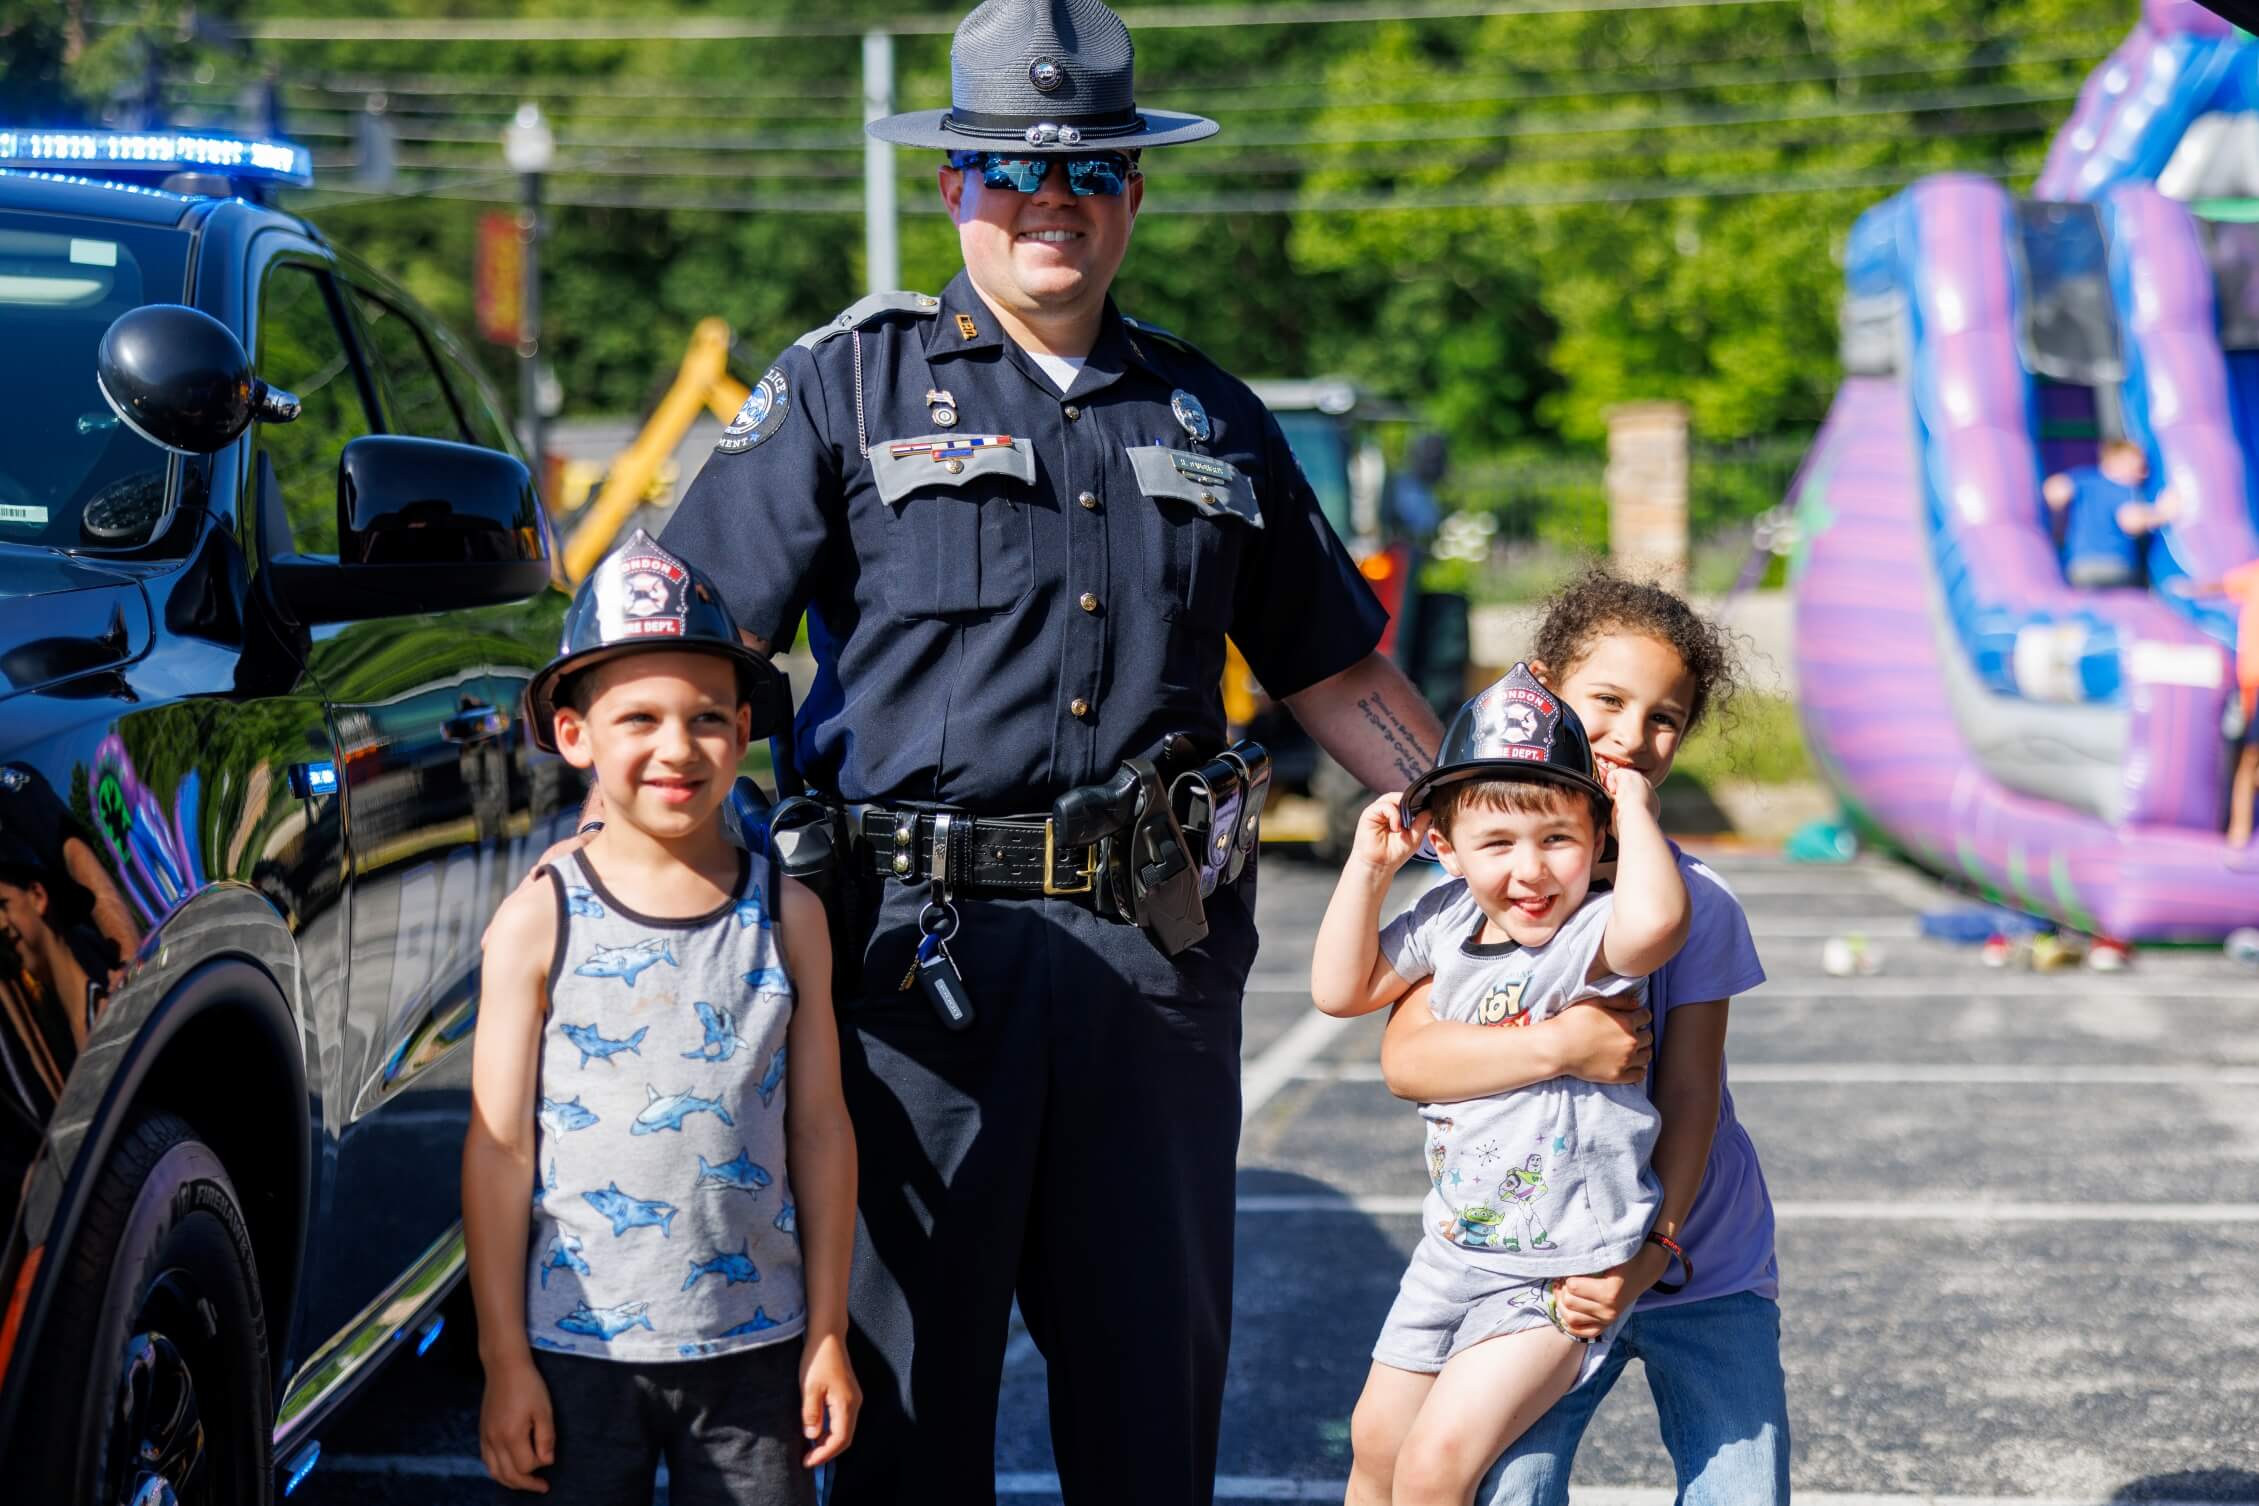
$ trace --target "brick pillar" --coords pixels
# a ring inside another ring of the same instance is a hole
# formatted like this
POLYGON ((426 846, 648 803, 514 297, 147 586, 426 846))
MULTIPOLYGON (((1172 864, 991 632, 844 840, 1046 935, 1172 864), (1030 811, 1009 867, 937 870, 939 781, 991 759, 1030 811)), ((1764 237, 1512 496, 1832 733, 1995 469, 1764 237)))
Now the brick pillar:
POLYGON ((1611 563, 1627 573, 1675 589, 1684 589, 1688 570, 1689 422, 1687 406, 1674 402, 1643 402, 1616 406, 1608 411, 1608 463, 1606 473, 1611 563))

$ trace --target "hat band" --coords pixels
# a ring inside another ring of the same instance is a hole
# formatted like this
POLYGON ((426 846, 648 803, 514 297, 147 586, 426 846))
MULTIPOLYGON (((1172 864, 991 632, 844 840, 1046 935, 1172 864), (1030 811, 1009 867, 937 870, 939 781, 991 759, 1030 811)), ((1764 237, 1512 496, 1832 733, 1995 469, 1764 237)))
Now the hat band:
POLYGON ((941 120, 942 129, 974 137, 1028 141, 1030 131, 1043 126, 1055 127, 1056 135, 1046 131, 1044 145, 1073 145, 1079 139, 1106 138, 1137 134, 1145 129, 1146 121, 1134 108, 1091 115, 1047 115, 1041 116, 999 115, 953 109, 941 120))

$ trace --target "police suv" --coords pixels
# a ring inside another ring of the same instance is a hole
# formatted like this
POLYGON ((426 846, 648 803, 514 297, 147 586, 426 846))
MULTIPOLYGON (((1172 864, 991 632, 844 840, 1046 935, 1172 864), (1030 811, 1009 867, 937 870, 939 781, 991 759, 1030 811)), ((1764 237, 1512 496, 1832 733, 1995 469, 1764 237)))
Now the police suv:
POLYGON ((28 1503, 267 1502, 311 1468, 323 1422, 388 1355, 430 1344, 463 1261, 457 1202, 481 928, 504 892, 574 819, 578 779, 531 749, 518 709, 525 680, 551 654, 566 597, 553 583, 551 528, 491 391, 459 347, 392 284, 268 201, 276 184, 311 180, 302 147, 210 135, 0 131, 0 1046, 0 1494, 28 1503))

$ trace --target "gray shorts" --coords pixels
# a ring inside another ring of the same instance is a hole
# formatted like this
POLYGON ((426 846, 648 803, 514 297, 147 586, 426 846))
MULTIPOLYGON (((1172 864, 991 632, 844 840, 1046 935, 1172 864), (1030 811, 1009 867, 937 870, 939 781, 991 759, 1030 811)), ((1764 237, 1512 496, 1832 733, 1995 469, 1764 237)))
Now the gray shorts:
POLYGON ((665 1458, 672 1506, 814 1506, 814 1474, 801 1463, 808 1447, 800 1432, 798 1370, 801 1342, 789 1340, 710 1358, 671 1362, 628 1362, 535 1350, 532 1358, 550 1393, 555 1429, 555 1462, 540 1472, 551 1488, 545 1496, 496 1489, 497 1501, 539 1501, 545 1506, 633 1506, 654 1500, 656 1466, 665 1458))
MULTIPOLYGON (((1372 1353, 1374 1359, 1393 1368, 1420 1374, 1438 1374, 1450 1358, 1486 1340, 1532 1328, 1561 1328, 1553 1304, 1554 1277, 1516 1278, 1479 1261, 1453 1257, 1434 1238, 1422 1235, 1372 1353)), ((1597 1340, 1588 1341, 1578 1383, 1594 1374, 1621 1324, 1621 1319, 1597 1340)))

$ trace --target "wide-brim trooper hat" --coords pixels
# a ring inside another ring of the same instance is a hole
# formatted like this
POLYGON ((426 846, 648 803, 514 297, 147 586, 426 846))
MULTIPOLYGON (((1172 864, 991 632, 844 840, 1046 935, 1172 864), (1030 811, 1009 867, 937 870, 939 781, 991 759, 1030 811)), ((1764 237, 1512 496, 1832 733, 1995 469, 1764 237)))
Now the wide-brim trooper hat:
POLYGON ((1534 677, 1526 664, 1517 663, 1510 672, 1461 707, 1445 733, 1437 765, 1410 785, 1401 804, 1401 818, 1407 825, 1429 807, 1437 790, 1470 779, 1519 779, 1559 784, 1608 802, 1609 797, 1598 779, 1590 740, 1576 713, 1534 677))
POLYGON ((792 714, 789 689, 780 671, 741 640, 735 621, 703 574, 660 545, 639 528, 583 581, 565 615, 559 655, 533 676, 526 689, 527 715, 534 743, 544 751, 557 752, 554 731, 558 688, 567 676, 617 658, 660 651, 713 653, 735 663, 741 698, 752 707, 752 736, 757 739, 788 729, 792 714))
POLYGON ((951 46, 951 105, 945 109, 899 113, 867 124, 866 131, 882 140, 913 147, 1053 153, 1140 149, 1188 142, 1214 135, 1221 127, 1205 117, 1137 108, 1133 88, 1134 49, 1126 24, 1101 0, 985 0, 958 25, 951 46))

